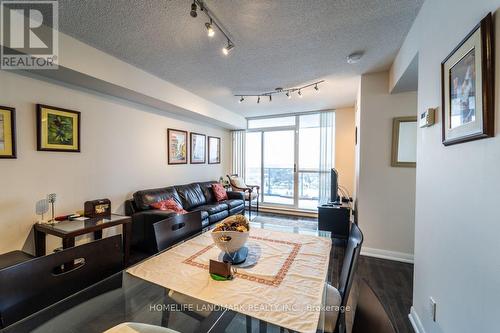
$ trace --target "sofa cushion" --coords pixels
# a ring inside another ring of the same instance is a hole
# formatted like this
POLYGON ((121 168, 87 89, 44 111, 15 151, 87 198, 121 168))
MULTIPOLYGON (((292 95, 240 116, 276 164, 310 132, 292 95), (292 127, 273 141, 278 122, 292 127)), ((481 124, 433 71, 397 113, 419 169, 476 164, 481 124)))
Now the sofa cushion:
POLYGON ((196 207, 206 204, 206 199, 200 186, 198 183, 191 183, 193 184, 181 185, 175 187, 181 199, 183 208, 189 211, 196 207))
POLYGON ((242 203, 242 205, 232 208, 229 209, 229 215, 231 215, 240 214, 244 212, 245 208, 245 207, 242 203))
POLYGON ((212 184, 217 183, 216 181, 209 181, 207 182, 200 182, 199 184, 201 188, 206 199, 206 203, 208 204, 216 202, 216 201, 212 187, 212 184))
POLYGON ((177 213, 181 214, 185 214, 188 212, 182 208, 180 204, 176 202, 173 198, 169 198, 169 199, 161 201, 151 204, 151 208, 158 209, 163 211, 170 210, 174 211, 177 213))
POLYGON ((209 221, 210 223, 214 223, 220 221, 229 216, 229 214, 228 210, 226 210, 210 215, 209 217, 209 221))
POLYGON ((222 201, 219 203, 223 203, 228 205, 229 209, 235 208, 241 205, 244 205, 244 200, 238 199, 227 199, 229 200, 222 201))
POLYGON ((210 215, 216 214, 222 211, 227 211, 228 209, 228 205, 224 203, 219 203, 215 204, 211 204, 199 206, 192 210, 195 211, 199 211, 199 210, 208 212, 209 216, 210 215))
POLYGON ((215 198, 217 202, 220 202, 228 199, 227 193, 225 188, 224 188, 222 184, 218 183, 214 183, 213 185, 212 183, 212 189, 214 193, 215 198))
POLYGON ((177 202, 182 205, 182 202, 175 188, 176 187, 163 187, 165 188, 160 188, 143 190, 135 192, 133 196, 136 206, 141 210, 146 210, 150 209, 150 205, 157 202, 166 200, 170 198, 174 199, 177 202))

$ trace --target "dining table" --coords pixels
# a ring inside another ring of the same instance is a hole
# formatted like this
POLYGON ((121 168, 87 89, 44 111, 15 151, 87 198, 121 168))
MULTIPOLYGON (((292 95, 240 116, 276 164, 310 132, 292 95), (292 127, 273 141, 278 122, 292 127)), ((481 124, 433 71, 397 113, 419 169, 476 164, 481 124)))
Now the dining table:
POLYGON ((246 263, 234 266, 234 279, 226 281, 217 281, 211 278, 208 269, 208 260, 222 258, 223 253, 214 244, 210 236, 211 228, 207 228, 190 238, 127 268, 122 271, 24 319, 0 330, 0 333, 39 332, 58 333, 104 332, 122 323, 134 322, 166 327, 178 332, 251 332, 257 330, 261 332, 284 332, 284 330, 307 333, 324 331, 327 285, 333 281, 332 246, 332 236, 330 232, 307 227, 250 222, 250 237, 246 245, 249 249, 249 256, 246 263))

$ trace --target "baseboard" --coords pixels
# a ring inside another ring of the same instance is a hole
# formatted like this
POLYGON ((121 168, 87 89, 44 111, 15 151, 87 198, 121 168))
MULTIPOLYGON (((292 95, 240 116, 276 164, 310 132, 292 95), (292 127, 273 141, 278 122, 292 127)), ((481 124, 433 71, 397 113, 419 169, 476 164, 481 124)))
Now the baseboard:
MULTIPOLYGON (((307 217, 317 218, 317 212, 313 211, 295 210, 296 209, 284 208, 278 207, 260 206, 259 211, 264 212, 280 214, 296 216, 307 217)), ((252 215, 253 215, 255 211, 255 207, 252 207, 252 215)))
POLYGON ((384 259, 392 260, 407 263, 412 263, 414 262, 414 258, 413 254, 404 253, 400 252, 384 250, 364 247, 362 247, 361 251, 361 255, 367 256, 384 259))
POLYGON ((412 306, 410 310, 410 312, 408 316, 409 318, 409 320, 415 332, 416 333, 426 333, 421 322, 419 317, 413 306, 412 306))

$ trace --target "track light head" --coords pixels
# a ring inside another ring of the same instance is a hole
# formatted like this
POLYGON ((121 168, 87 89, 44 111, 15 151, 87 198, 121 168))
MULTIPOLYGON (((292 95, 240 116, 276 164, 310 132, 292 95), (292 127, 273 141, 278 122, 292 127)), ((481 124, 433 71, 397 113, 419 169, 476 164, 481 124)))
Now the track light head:
POLYGON ((269 102, 272 102, 272 95, 269 95, 269 102))
POLYGON ((227 46, 225 46, 222 50, 223 54, 227 56, 229 53, 234 47, 234 45, 228 40, 227 46))
POLYGON ((244 101, 244 97, 242 95, 240 99, 239 98, 239 103, 242 103, 244 101))
POLYGON ((318 84, 316 84, 314 88, 316 91, 317 92, 321 91, 320 90, 318 86, 318 84))
POLYGON ((191 17, 196 18, 197 16, 197 6, 194 0, 192 4, 191 3, 191 8, 190 15, 191 17))
POLYGON ((285 95, 286 95, 288 99, 291 99, 291 95, 289 91, 287 91, 285 95))
POLYGON ((207 29, 207 33, 209 37, 213 37, 215 34, 215 30, 213 28, 212 24, 212 20, 211 18, 210 23, 209 22, 205 23, 205 25, 207 29))
POLYGON ((260 103, 260 95, 257 100, 257 103, 260 103))
POLYGON ((299 88, 298 94, 301 99, 303 96, 300 89, 299 88))

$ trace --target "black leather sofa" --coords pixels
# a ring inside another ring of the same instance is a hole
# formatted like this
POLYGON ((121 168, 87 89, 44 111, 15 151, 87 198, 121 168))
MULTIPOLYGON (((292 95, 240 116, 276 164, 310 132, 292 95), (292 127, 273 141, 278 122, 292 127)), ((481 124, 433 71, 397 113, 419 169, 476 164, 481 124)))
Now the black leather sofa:
POLYGON ((138 191, 133 194, 133 199, 125 201, 125 211, 127 215, 132 217, 132 248, 149 253, 156 253, 156 242, 154 234, 153 225, 155 223, 175 215, 176 213, 170 210, 164 211, 150 208, 151 204, 170 198, 172 198, 183 207, 186 211, 201 211, 202 223, 204 228, 231 215, 240 214, 244 214, 244 193, 228 191, 228 200, 217 202, 211 186, 215 181, 203 182, 152 189, 138 191))

